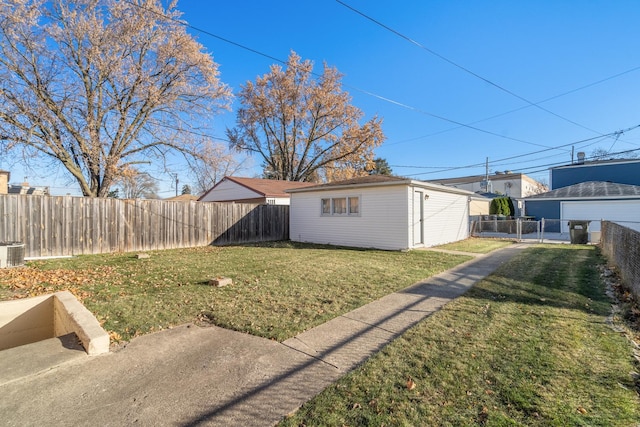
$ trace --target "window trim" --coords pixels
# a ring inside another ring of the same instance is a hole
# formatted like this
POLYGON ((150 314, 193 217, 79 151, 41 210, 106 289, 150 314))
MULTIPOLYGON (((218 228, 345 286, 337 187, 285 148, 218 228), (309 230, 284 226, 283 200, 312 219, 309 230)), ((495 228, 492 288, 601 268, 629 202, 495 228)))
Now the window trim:
POLYGON ((347 197, 347 214, 350 216, 359 216, 360 212, 360 197, 358 196, 351 196, 347 197), (351 200, 356 200, 357 202, 356 207, 356 211, 354 212, 351 211, 352 206, 351 204, 351 200))
POLYGON ((331 198, 321 198, 321 216, 330 216, 331 214, 331 204, 332 206, 331 198), (326 200, 327 204, 325 206, 325 202, 326 200), (325 212, 325 207, 327 208, 325 212))
POLYGON ((320 199, 320 215, 324 217, 357 217, 361 216, 361 195, 342 195, 340 196, 324 197, 320 199), (344 212, 335 212, 335 200, 344 200, 344 212), (351 211, 352 206, 351 204, 352 200, 357 200, 356 205, 357 209, 356 213, 351 211), (329 211, 324 211, 326 207, 329 211))
POLYGON ((331 198, 331 215, 336 216, 343 216, 348 214, 347 201, 347 197, 334 197, 336 198, 331 198), (339 207, 340 211, 338 212, 336 208, 339 207), (339 204, 335 203, 337 202, 341 202, 339 204))

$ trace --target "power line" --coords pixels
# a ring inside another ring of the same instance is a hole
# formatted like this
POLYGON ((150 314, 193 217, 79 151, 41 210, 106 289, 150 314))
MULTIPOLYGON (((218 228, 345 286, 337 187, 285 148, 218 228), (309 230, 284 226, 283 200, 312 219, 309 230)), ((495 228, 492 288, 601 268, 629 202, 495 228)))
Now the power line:
MULTIPOLYGON (((622 76, 632 72, 640 70, 640 66, 638 66, 613 75, 579 87, 539 101, 537 104, 541 104, 588 88, 622 76)), ((451 128, 425 135, 391 143, 384 143, 383 145, 389 146, 431 137, 454 130, 460 129, 460 126, 451 128)), ((474 125, 486 121, 501 117, 531 107, 531 105, 526 105, 482 119, 467 124, 474 125)))
MULTIPOLYGON (((554 163, 543 165, 533 166, 529 168, 518 169, 521 171, 529 171, 530 174, 547 171, 548 167, 543 169, 530 171, 528 170, 548 166, 558 166, 567 165, 567 162, 561 162, 559 163, 554 163)), ((631 153, 635 152, 640 151, 640 148, 636 148, 638 149, 627 150, 614 153, 608 154, 612 156, 631 153)), ((586 160, 598 160, 601 156, 592 156, 584 158, 586 160)))
POLYGON ((425 51, 473 76, 494 87, 524 102, 545 112, 570 123, 574 125, 590 131, 597 134, 601 133, 549 110, 537 104, 490 80, 453 61, 418 42, 362 12, 340 0, 335 0, 340 4, 383 28, 425 51))
MULTIPOLYGON (((344 84, 344 86, 394 105, 407 109, 466 128, 501 138, 541 147, 545 149, 526 154, 498 160, 503 161, 543 152, 562 148, 571 145, 599 138, 615 135, 617 132, 603 135, 598 132, 588 128, 584 128, 600 135, 596 137, 555 147, 551 147, 516 138, 506 136, 473 126, 478 121, 471 124, 467 124, 425 111, 407 104, 377 94, 360 88, 344 84)), ((480 76, 398 32, 355 9, 340 0, 335 1, 401 37, 442 59, 488 83, 526 102, 528 105, 481 121, 487 120, 532 106, 539 108, 551 114, 562 117, 535 104, 480 76)), ((286 61, 218 35, 175 18, 170 17, 128 0, 122 0, 129 4, 147 11, 196 31, 276 62, 286 65, 286 61)), ((540 101, 545 102, 603 82, 639 69, 639 66, 629 70, 553 97, 540 101)), ((461 169, 466 167, 454 167, 447 170, 461 169)), ((316 73, 311 73, 316 76, 322 76, 316 73)), ((625 130, 636 129, 633 127, 625 130)), ((620 134, 624 132, 619 130, 620 134)), ((225 138, 216 138, 223 140, 225 138)), ((469 165, 473 167, 478 165, 469 165)), ((197 135, 198 133, 190 132, 197 135)))
MULTIPOLYGON (((595 140, 600 140, 612 136, 618 135, 618 136, 630 131, 640 128, 640 125, 636 125, 622 130, 618 130, 607 134, 564 144, 557 147, 545 149, 523 154, 503 158, 492 161, 491 163, 502 162, 550 151, 595 140)), ((408 176, 413 176, 427 174, 446 172, 462 169, 484 166, 484 162, 462 166, 448 167, 433 171, 410 175, 408 176)), ((435 167, 423 166, 391 165, 391 167, 396 167, 424 169, 439 169, 435 167)), ((618 153, 613 153, 613 155, 619 154, 623 154, 627 152, 631 152, 636 150, 630 150, 618 153)))
MULTIPOLYGON (((503 135, 456 121, 436 114, 431 113, 409 105, 375 93, 353 86, 344 83, 343 86, 383 101, 415 112, 457 125, 457 126, 467 128, 504 139, 531 145, 549 148, 548 146, 524 140, 503 135)), ((192 25, 185 21, 170 17, 128 0, 122 0, 126 3, 155 14, 163 18, 174 22, 201 33, 217 39, 250 52, 272 60, 285 65, 288 63, 283 60, 244 45, 225 38, 203 29, 192 25)), ((321 77, 319 73, 311 72, 317 77, 321 77)))
MULTIPOLYGON (((566 165, 566 162, 554 162, 540 165, 532 166, 528 168, 524 168, 516 169, 514 170, 521 172, 527 171, 531 174, 546 171, 548 167, 555 166, 566 165), (531 169, 535 169, 543 167, 544 169, 530 171, 531 169)), ((446 172, 451 170, 462 169, 472 167, 484 166, 484 163, 479 163, 474 165, 468 166, 464 166, 453 168, 447 170, 426 172, 419 173, 407 175, 405 176, 417 176, 437 173, 440 172, 446 172)), ((640 148, 636 149, 628 150, 614 153, 610 153, 609 155, 614 155, 627 154, 633 152, 640 151, 640 148)), ((596 156, 586 158, 589 159, 597 159, 599 158, 596 156)))

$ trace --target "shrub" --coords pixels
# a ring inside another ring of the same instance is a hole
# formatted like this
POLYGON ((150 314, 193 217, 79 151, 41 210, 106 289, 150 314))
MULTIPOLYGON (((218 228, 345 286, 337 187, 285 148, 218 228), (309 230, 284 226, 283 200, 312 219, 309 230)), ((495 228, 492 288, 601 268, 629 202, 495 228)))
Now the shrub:
POLYGON ((514 208, 512 200, 508 197, 500 197, 492 200, 490 206, 489 213, 492 215, 496 215, 513 216, 514 212, 514 208))

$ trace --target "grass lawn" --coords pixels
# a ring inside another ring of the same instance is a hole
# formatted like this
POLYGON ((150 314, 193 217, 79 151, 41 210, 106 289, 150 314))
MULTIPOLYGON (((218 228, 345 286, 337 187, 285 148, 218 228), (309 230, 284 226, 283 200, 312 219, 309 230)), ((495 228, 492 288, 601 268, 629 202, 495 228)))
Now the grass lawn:
POLYGON ((610 300, 606 297, 596 266, 603 261, 593 246, 543 245, 529 249, 481 282, 468 292, 410 330, 364 364, 327 389, 283 422, 281 426, 324 425, 351 426, 475 426, 640 426, 640 403, 632 373, 638 370, 629 341, 606 324, 611 311, 610 300))
POLYGON ((10 299, 69 289, 92 311, 115 340, 127 340, 138 335, 180 324, 198 320, 272 339, 283 340, 381 297, 466 261, 470 257, 424 251, 397 252, 352 249, 281 242, 269 244, 228 247, 209 247, 151 252, 149 259, 138 259, 132 253, 100 255, 32 262, 26 268, 0 269, 0 299, 10 299), (220 288, 207 286, 209 279, 219 276, 233 278, 234 285, 220 288))
POLYGON ((497 249, 509 246, 515 242, 512 240, 484 238, 469 238, 469 239, 438 246, 435 248, 457 251, 485 254, 497 249))

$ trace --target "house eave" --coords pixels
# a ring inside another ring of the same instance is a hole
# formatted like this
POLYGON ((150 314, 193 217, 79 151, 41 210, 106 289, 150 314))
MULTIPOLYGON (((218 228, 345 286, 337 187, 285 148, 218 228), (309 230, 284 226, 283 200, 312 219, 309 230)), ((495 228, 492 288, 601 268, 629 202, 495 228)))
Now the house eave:
POLYGON ((605 200, 640 200, 640 196, 636 195, 628 195, 626 196, 622 195, 614 196, 599 196, 577 197, 573 196, 569 197, 551 197, 529 198, 524 198, 524 202, 533 201, 575 201, 596 200, 600 201, 605 200))
POLYGON ((286 190, 287 193, 297 193, 320 192, 366 188, 398 186, 405 186, 416 187, 450 193, 457 194, 466 195, 470 197, 477 196, 473 192, 452 187, 428 182, 407 179, 405 180, 400 180, 383 182, 363 183, 342 184, 332 185, 323 185, 305 188, 293 189, 286 190))

